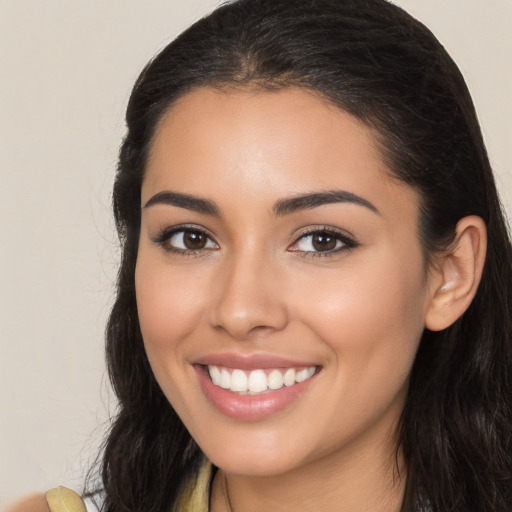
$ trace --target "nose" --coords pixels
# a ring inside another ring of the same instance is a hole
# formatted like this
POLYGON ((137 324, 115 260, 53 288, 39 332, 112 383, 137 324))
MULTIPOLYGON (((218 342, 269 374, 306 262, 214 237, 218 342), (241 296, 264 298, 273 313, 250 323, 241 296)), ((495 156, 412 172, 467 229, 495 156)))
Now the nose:
POLYGON ((288 314, 283 286, 283 279, 276 264, 257 254, 249 254, 245 253, 224 263, 224 267, 220 269, 217 278, 218 288, 210 313, 210 321, 214 328, 226 331, 234 340, 247 340, 259 335, 263 335, 284 329, 288 322, 288 314))

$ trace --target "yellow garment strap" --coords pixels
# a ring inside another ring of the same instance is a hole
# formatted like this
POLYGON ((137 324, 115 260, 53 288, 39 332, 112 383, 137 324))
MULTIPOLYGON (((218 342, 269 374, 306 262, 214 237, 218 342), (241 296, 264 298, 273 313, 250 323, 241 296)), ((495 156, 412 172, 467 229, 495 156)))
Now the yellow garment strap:
MULTIPOLYGON (((174 508, 174 512, 208 512, 209 504, 209 495, 212 466, 210 462, 205 462, 198 473, 197 478, 187 482, 174 508)), ((46 492, 46 498, 51 512, 87 512, 85 505, 80 496, 73 491, 61 486, 46 492)))
POLYGON ((183 490, 174 508, 174 512, 187 512, 191 511, 196 512, 208 512, 209 506, 209 495, 212 466, 210 462, 205 462, 199 472, 196 479, 189 481, 183 490))
POLYGON ((47 492, 45 496, 51 511, 52 512, 86 512, 86 508, 84 503, 80 496, 73 491, 64 487, 60 486, 47 492))

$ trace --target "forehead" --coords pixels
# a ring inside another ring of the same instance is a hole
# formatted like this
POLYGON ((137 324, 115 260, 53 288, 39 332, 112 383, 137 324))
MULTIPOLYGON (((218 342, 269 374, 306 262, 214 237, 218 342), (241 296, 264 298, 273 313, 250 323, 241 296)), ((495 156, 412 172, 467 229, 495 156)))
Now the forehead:
POLYGON ((417 206, 417 198, 413 189, 394 178, 380 156, 372 129, 344 111, 306 90, 291 88, 275 91, 249 90, 223 91, 204 87, 184 95, 164 115, 155 133, 147 165, 142 194, 144 199, 167 188, 181 192, 209 197, 216 194, 221 198, 229 198, 232 205, 240 201, 240 206, 253 199, 274 201, 281 196, 297 194, 314 189, 319 190, 341 189, 382 202, 390 192, 403 194, 413 209, 417 206))

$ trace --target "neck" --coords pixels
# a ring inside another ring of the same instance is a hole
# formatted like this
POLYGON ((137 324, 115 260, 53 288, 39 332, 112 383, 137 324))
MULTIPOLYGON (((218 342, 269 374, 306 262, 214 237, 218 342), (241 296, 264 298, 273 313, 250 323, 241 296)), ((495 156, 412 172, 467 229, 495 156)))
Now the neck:
POLYGON ((268 476, 252 476, 227 474, 221 470, 217 471, 212 490, 212 512, 258 512, 262 510, 271 510, 275 512, 283 512, 291 510, 300 510, 304 512, 366 512, 370 509, 374 512, 399 512, 405 485, 405 471, 400 455, 397 462, 395 455, 395 443, 389 438, 389 442, 377 444, 369 443, 364 446, 345 447, 342 453, 335 452, 283 474, 268 476))

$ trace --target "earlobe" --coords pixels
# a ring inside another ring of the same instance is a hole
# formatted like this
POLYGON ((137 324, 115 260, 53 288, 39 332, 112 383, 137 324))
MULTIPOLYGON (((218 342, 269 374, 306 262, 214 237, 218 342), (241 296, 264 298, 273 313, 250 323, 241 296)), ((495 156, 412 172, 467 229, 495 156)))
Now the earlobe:
POLYGON ((471 303, 475 295, 481 279, 485 258, 487 242, 487 234, 484 221, 479 216, 468 216, 460 220, 457 225, 455 238, 451 247, 438 260, 434 270, 435 278, 431 279, 432 285, 425 318, 425 325, 429 330, 436 331, 443 330, 452 324, 464 313, 471 303))

